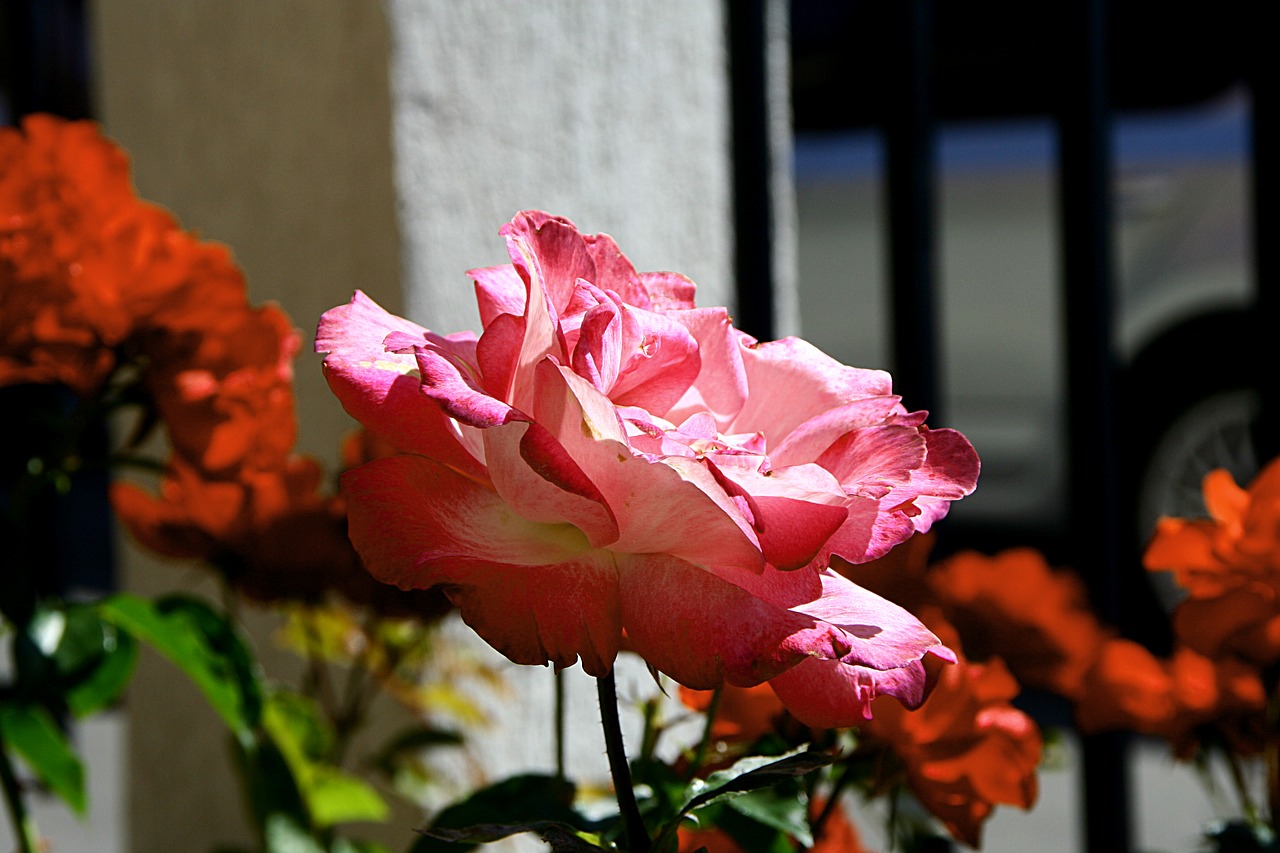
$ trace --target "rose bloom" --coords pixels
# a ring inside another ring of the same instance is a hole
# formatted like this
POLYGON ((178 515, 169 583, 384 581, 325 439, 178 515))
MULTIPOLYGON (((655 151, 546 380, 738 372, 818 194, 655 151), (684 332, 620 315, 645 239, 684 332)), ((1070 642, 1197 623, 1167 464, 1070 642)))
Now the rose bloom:
POLYGON ((696 308, 690 280, 672 273, 638 273, 608 235, 583 235, 566 219, 525 211, 502 229, 512 264, 473 271, 483 332, 440 335, 385 312, 362 293, 322 317, 316 337, 329 383, 349 413, 401 451, 343 475, 352 540, 375 576, 406 588, 443 586, 473 630, 516 663, 568 666, 580 659, 586 673, 608 674, 622 642, 686 687, 749 686, 768 680, 790 710, 808 725, 848 725, 864 717, 877 693, 888 693, 913 706, 923 699, 925 653, 951 660, 952 654, 910 614, 827 569, 833 553, 858 563, 880 555, 915 531, 927 529, 975 485, 979 462, 970 444, 955 430, 930 430, 892 394, 888 374, 843 366, 797 338, 761 344, 733 327, 725 308, 696 308))

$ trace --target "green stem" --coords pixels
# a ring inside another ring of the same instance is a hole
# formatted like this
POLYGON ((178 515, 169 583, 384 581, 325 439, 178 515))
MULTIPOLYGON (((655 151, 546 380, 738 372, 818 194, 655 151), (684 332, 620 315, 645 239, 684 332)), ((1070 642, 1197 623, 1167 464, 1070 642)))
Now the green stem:
POLYGON ((554 740, 556 779, 562 783, 566 778, 565 753, 565 691, 562 670, 554 667, 554 740))
POLYGON ((1230 776, 1240 801, 1243 814, 1251 825, 1257 824, 1260 816, 1258 807, 1248 789, 1248 784, 1240 763, 1240 756, 1233 751, 1228 749, 1224 752, 1230 776))
POLYGON ((613 782, 628 843, 627 850, 631 853, 649 853, 651 842, 638 807, 623 742, 617 702, 615 677, 612 669, 608 674, 597 678, 597 689, 607 753, 613 782))
POLYGON ((853 769, 851 764, 846 764, 834 781, 821 811, 812 821, 810 827, 812 836, 816 841, 822 834, 827 822, 838 807, 844 789, 853 778, 853 769))
POLYGON ((15 773, 7 751, 0 740, 0 783, 3 787, 6 805, 17 840, 19 853, 39 853, 39 833, 34 820, 27 811, 20 784, 15 773))
POLYGON ((722 688, 717 687, 713 693, 706 712, 703 732, 692 759, 686 778, 693 779, 703 766, 712 737, 713 729, 722 694, 722 688))

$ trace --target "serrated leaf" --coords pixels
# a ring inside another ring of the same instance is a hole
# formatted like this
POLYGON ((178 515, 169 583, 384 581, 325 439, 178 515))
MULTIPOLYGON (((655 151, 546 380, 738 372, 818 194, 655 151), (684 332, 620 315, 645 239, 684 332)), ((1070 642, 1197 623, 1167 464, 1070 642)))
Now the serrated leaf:
POLYGON ((150 646, 181 669, 202 692, 211 706, 240 738, 250 737, 261 716, 261 684, 248 649, 233 626, 204 603, 190 598, 175 596, 153 602, 131 595, 116 595, 100 604, 103 618, 150 646))
POLYGON ((15 704, 1 704, 0 709, 0 741, 20 756, 42 782, 78 814, 83 814, 86 807, 83 765, 46 709, 37 705, 15 704))

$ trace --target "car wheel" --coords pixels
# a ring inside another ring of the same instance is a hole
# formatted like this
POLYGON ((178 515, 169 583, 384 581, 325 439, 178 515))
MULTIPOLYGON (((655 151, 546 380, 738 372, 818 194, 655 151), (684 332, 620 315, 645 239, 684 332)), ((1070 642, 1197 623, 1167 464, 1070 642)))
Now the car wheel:
POLYGON ((1157 439, 1148 456, 1138 483, 1137 516, 1140 537, 1144 539, 1150 536, 1158 519, 1164 515, 1189 518, 1207 517, 1202 488, 1204 476, 1212 470, 1225 467, 1241 485, 1246 485, 1260 469, 1251 434, 1252 424, 1259 411, 1258 393, 1251 389, 1238 388, 1223 391, 1204 397, 1173 418, 1157 439))

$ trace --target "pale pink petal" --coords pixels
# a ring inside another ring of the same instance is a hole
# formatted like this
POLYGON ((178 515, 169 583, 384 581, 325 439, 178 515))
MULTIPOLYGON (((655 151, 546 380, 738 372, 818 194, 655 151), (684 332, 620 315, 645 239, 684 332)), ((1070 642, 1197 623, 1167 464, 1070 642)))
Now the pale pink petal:
POLYGON ((845 366, 806 342, 794 337, 741 348, 750 395, 728 432, 763 432, 774 444, 785 440, 791 431, 810 419, 854 400, 891 395, 891 381, 888 373, 845 366))
POLYGON ((883 425, 893 416, 904 411, 896 394, 856 400, 816 415, 794 429, 782 441, 772 441, 769 453, 775 465, 792 465, 815 460, 840 438, 855 429, 883 425))
POLYGON ((869 667, 879 670, 898 669, 930 653, 950 662, 955 662, 955 655, 911 613, 878 595, 857 585, 841 575, 829 569, 821 573, 822 594, 819 598, 790 608, 839 627, 845 632, 851 650, 841 659, 843 663, 869 667))
POLYGON ((465 424, 476 427, 485 428, 518 420, 528 420, 526 416, 502 400, 492 397, 479 386, 477 378, 464 371, 457 362, 433 346, 413 347, 425 395, 436 401, 447 414, 465 424))
POLYGON ((568 522, 584 532, 593 547, 605 547, 617 540, 618 525, 601 492, 547 430, 538 424, 512 423, 485 430, 483 434, 488 470, 496 491, 522 518, 544 522, 568 522))
POLYGON ((619 557, 622 617, 629 646, 653 666, 687 687, 709 690, 725 682, 739 686, 751 686, 773 677, 812 654, 835 659, 844 654, 843 632, 812 618, 772 604, 692 564, 662 553, 619 557))
POLYGON ((618 307, 608 300, 594 306, 583 315, 577 342, 573 346, 572 365, 577 374, 590 382, 600 393, 608 395, 619 376, 622 341, 622 321, 618 307))
POLYGON ((822 569, 829 565, 831 555, 837 555, 854 564, 860 564, 884 555, 916 532, 913 516, 917 511, 910 503, 906 510, 890 510, 874 499, 854 496, 846 505, 850 513, 845 522, 819 551, 813 562, 815 568, 822 569))
POLYGON ((926 443, 918 428, 892 425, 854 429, 839 438, 816 459, 818 463, 833 474, 849 494, 867 497, 880 498, 910 483, 914 474, 926 461, 926 443))
POLYGON ((525 211, 518 214, 498 232, 507 240, 508 253, 518 273, 528 286, 534 287, 546 297, 550 320, 555 321, 565 313, 573 297, 576 283, 579 279, 595 282, 595 266, 582 235, 571 221, 539 211, 525 211))
POLYGON ((696 285, 692 280, 678 273, 668 272, 648 272, 639 274, 642 285, 648 294, 652 310, 662 312, 694 309, 696 285))
MULTIPOLYGON (((918 532, 927 532, 933 523, 947 514, 951 502, 972 493, 976 487, 981 463, 971 443, 959 432, 948 429, 932 430, 922 429, 921 433, 927 442, 927 455, 924 465, 912 472, 910 483, 903 489, 919 512, 911 518, 913 525, 918 532)), ((890 501, 898 499, 896 493, 887 497, 890 501)))
POLYGON ((725 308, 704 308, 672 312, 669 316, 683 325, 697 343, 700 362, 697 378, 668 412, 653 412, 676 423, 702 412, 711 412, 720 430, 725 433, 747 400, 748 386, 739 340, 742 336, 732 325, 725 308))
POLYGON ((622 312, 621 367, 609 395, 617 405, 639 407, 655 413, 667 412, 695 381, 701 370, 701 359, 696 341, 683 325, 660 314, 641 310, 633 310, 623 306, 622 312))
POLYGON ((614 551, 638 553, 664 552, 701 564, 722 563, 756 568, 763 563, 754 533, 705 465, 695 460, 675 458, 655 462, 633 453, 627 443, 625 430, 612 403, 569 369, 547 361, 539 367, 539 392, 534 414, 536 422, 547 428, 602 493, 619 524, 619 539, 611 546, 614 551))
POLYGON ((652 310, 653 305, 648 291, 641 282, 641 278, 630 261, 610 235, 602 234, 583 235, 583 242, 592 260, 594 269, 589 279, 597 288, 614 292, 628 305, 645 310, 652 310))
MULTIPOLYGON (((400 332, 421 340, 427 332, 425 328, 388 312, 361 291, 356 290, 348 304, 327 310, 320 319, 316 333, 315 350, 355 359, 373 360, 380 357, 395 361, 384 354, 383 340, 392 332, 400 332)), ((406 364, 412 366, 412 356, 400 359, 406 364)))
POLYGON ((486 328, 476 347, 476 359, 483 389, 488 395, 502 401, 511 402, 515 396, 516 372, 519 366, 518 355, 525 338, 525 317, 504 313, 496 315, 486 328))

